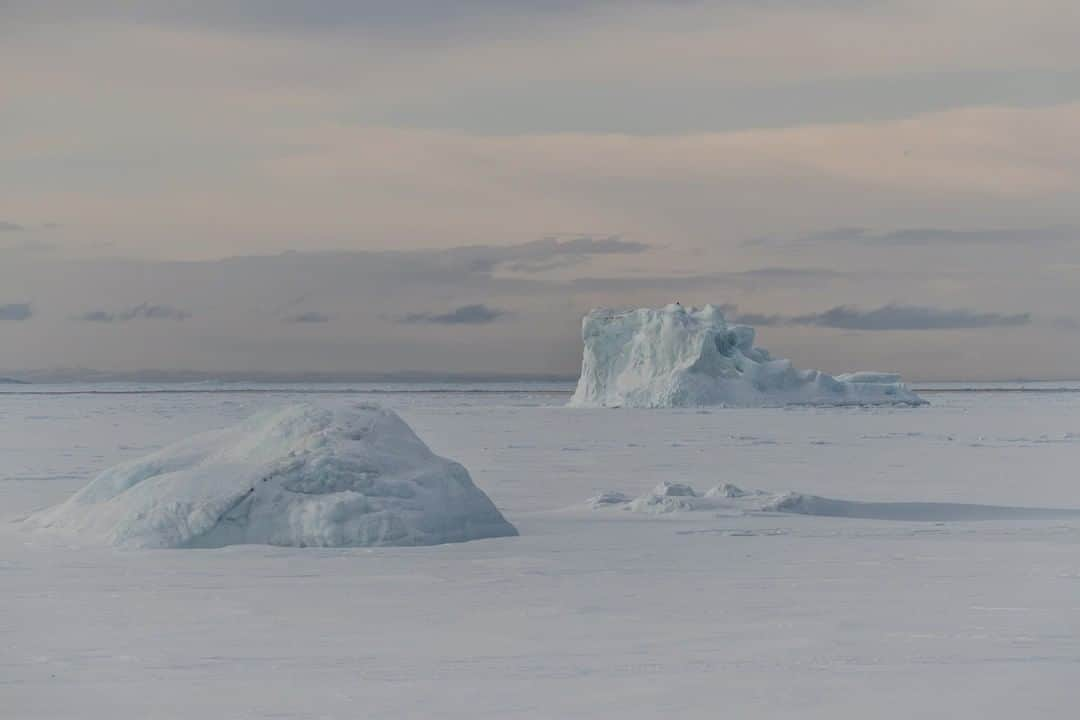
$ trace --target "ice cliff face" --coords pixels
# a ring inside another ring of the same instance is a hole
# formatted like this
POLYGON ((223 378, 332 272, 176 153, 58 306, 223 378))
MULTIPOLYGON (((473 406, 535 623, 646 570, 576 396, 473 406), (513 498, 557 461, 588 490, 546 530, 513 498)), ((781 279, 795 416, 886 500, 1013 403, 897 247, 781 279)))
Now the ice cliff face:
POLYGON ((644 308, 630 311, 592 310, 583 320, 584 353, 581 377, 569 405, 583 407, 668 407, 714 405, 741 406, 769 406, 791 404, 859 405, 868 404, 924 404, 923 400, 906 387, 895 374, 862 372, 834 377, 814 370, 796 370, 788 359, 773 359, 766 350, 754 347, 754 329, 748 326, 728 325, 721 311, 709 304, 699 309, 673 304, 660 309, 644 308))
POLYGON ((427 545, 517 534, 461 465, 433 454, 396 413, 370 404, 342 403, 299 404, 256 416, 236 426, 186 439, 141 459, 106 470, 65 503, 30 517, 26 522, 32 528, 76 542, 134 547, 214 547, 249 543, 294 546, 348 546, 427 545))

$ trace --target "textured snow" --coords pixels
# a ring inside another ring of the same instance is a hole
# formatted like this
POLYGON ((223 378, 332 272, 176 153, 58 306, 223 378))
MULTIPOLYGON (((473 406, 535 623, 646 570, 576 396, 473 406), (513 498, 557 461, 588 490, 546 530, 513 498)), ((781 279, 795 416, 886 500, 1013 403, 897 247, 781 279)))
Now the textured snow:
POLYGON ((696 309, 674 304, 659 309, 645 308, 627 311, 593 310, 583 320, 582 332, 584 345, 581 375, 570 405, 582 407, 671 407, 716 405, 739 406, 771 406, 793 404, 854 405, 899 404, 923 404, 923 400, 903 384, 895 373, 857 372, 835 377, 813 370, 796 370, 788 359, 773 359, 765 349, 754 347, 755 333, 753 327, 727 324, 722 312, 712 304, 696 309))
POLYGON ((397 414, 370 403, 297 404, 261 414, 227 429, 201 434, 174 444, 148 456, 107 469, 66 502, 28 518, 27 526, 85 542, 144 548, 217 547, 238 544, 335 547, 346 546, 429 545, 517 534, 461 465, 433 454, 397 414))

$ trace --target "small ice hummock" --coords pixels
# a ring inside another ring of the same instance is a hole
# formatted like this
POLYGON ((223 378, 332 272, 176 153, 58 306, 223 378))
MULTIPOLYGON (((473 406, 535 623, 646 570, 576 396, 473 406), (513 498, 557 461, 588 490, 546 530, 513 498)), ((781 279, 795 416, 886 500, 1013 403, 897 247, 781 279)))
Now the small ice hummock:
POLYGON ((584 347, 581 376, 569 405, 580 407, 601 407, 774 406, 796 404, 847 405, 920 405, 926 403, 892 373, 858 372, 834 377, 814 370, 797 370, 788 359, 773 359, 765 349, 754 347, 755 329, 742 325, 729 325, 717 306, 685 307, 676 303, 659 309, 647 308, 624 311, 597 309, 586 314, 582 327, 584 347))
POLYGON ((615 491, 602 491, 587 500, 587 504, 594 509, 612 506, 621 506, 629 502, 633 499, 621 492, 615 491))
POLYGON ((694 510, 698 508, 700 496, 689 484, 667 481, 661 481, 653 490, 630 501, 625 507, 633 512, 650 513, 656 514, 694 510))
POLYGON ((395 412, 364 402, 301 403, 255 416, 235 426, 186 439, 143 458, 105 470, 68 501, 27 518, 28 527, 80 543, 142 548, 183 548, 254 544, 319 547, 429 545, 518 534, 485 494, 474 485, 464 466, 434 454, 395 412))

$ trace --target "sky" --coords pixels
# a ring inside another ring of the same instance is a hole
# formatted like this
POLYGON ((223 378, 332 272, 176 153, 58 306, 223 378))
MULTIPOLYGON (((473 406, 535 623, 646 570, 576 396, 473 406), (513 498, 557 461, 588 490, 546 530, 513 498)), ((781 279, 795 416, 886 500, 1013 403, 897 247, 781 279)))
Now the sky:
POLYGON ((804 368, 897 370, 914 379, 1080 378, 1080 4, 1070 0, 620 0, 211 1, 7 0, 0 2, 0 374, 55 368, 224 372, 575 374, 580 365, 580 319, 590 307, 713 303, 759 328, 760 343, 804 368))

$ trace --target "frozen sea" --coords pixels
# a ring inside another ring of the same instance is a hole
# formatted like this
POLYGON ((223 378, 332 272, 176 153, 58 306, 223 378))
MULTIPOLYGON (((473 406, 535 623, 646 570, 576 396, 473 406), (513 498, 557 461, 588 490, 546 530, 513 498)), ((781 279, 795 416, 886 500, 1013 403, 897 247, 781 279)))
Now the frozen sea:
POLYGON ((0 716, 15 718, 823 718, 1067 718, 1080 707, 1080 387, 1076 384, 942 384, 923 391, 929 407, 658 410, 564 409, 570 386, 550 383, 505 385, 0 385, 0 716), (397 410, 434 451, 462 462, 522 536, 432 547, 332 550, 237 546, 216 550, 120 550, 56 545, 21 530, 16 519, 67 497, 103 469, 203 430, 224 427, 258 410, 317 395, 374 400, 397 410), (721 484, 877 503, 900 502, 892 520, 763 513, 740 516, 703 512, 650 515, 586 507, 598 490, 638 495, 664 480, 688 483, 702 491, 721 484))

